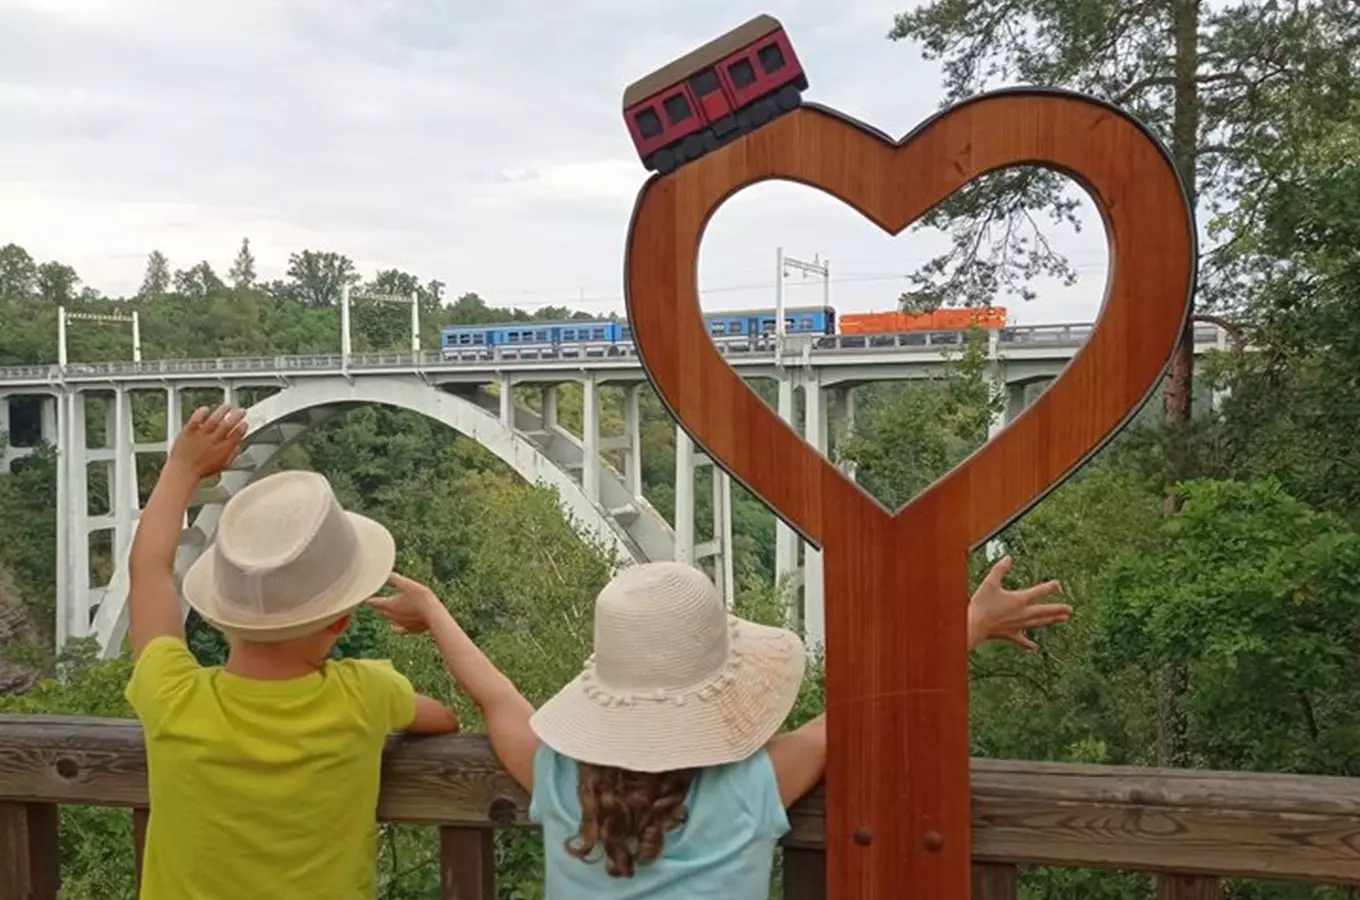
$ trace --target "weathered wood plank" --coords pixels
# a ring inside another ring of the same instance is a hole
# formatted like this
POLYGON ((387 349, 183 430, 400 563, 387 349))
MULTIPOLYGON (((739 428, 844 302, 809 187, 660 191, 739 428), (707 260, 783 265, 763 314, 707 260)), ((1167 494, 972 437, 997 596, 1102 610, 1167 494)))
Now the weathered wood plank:
POLYGON ((135 807, 132 812, 134 859, 134 871, 135 883, 140 891, 142 883, 142 878, 147 828, 149 821, 149 809, 142 807, 135 807))
MULTIPOLYGON (((1130 869, 1190 875, 1257 877, 1360 884, 1360 780, 1256 773, 1226 773, 975 760, 972 767, 974 860, 978 862, 1130 869)), ((0 717, 0 800, 136 807, 147 804, 144 746, 136 721, 63 717, 0 717)), ((454 736, 392 739, 385 757, 380 816, 388 821, 456 825, 526 825, 527 797, 499 766, 484 736, 454 736)), ((817 791, 790 811, 793 829, 785 844, 793 849, 821 849, 824 827, 822 797, 817 791)))
POLYGON ((1018 869, 1015 865, 1000 863, 974 863, 972 867, 972 900, 1017 900, 1019 889, 1018 869))
POLYGON ((495 900, 494 832, 488 828, 456 827, 440 827, 441 858, 440 867, 440 900, 495 900))
POLYGON ((822 850, 793 847, 785 847, 783 854, 782 888, 783 900, 826 900, 827 894, 826 865, 826 855, 822 850))
POLYGON ((57 900, 60 886, 58 809, 55 804, 0 801, 0 898, 15 898, 19 900, 57 900))
POLYGON ((1175 874, 1168 874, 1157 877, 1157 900, 1218 900, 1221 896, 1221 885, 1219 879, 1215 877, 1175 874))

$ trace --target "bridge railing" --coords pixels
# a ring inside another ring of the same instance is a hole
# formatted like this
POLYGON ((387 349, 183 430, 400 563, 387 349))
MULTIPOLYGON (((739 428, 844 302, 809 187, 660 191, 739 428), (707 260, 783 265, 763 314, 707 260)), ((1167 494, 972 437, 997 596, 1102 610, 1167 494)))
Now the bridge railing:
MULTIPOLYGON (((461 346, 415 353, 399 352, 350 353, 347 360, 340 354, 280 355, 275 356, 68 363, 64 370, 55 365, 28 365, 0 367, 0 382, 46 380, 57 382, 63 377, 116 378, 135 376, 202 376, 210 378, 234 375, 353 370, 435 368, 505 362, 526 363, 636 357, 636 348, 630 341, 613 344, 599 343, 548 345, 461 346)), ((960 348, 965 333, 956 331, 873 334, 791 335, 786 339, 792 347, 808 346, 810 354, 832 358, 838 353, 884 352, 898 355, 914 352, 933 354, 960 348)), ((1002 351, 1024 348, 1077 348, 1089 338, 1093 326, 1088 323, 1010 327, 997 330, 997 345, 1002 351)), ((722 354, 736 359, 750 359, 774 352, 773 338, 765 337, 720 338, 714 342, 722 354)), ((1195 343, 1202 346, 1218 342, 1218 326, 1200 324, 1195 326, 1195 343)))
MULTIPOLYGON (((1272 774, 1161 770, 979 759, 972 764, 974 900, 1017 900, 1020 867, 1043 866, 1137 870, 1155 874, 1158 900, 1208 900, 1219 895, 1221 877, 1240 877, 1360 885, 1360 780, 1272 774)), ((130 808, 137 869, 148 816, 144 744, 139 726, 130 720, 0 715, 0 897, 56 900, 60 877, 58 805, 91 805, 130 808)), ((447 898, 494 897, 493 829, 527 827, 525 794, 500 767, 484 736, 392 738, 385 755, 379 819, 432 826, 439 830, 441 896, 447 898)), ((825 900, 823 799, 818 791, 791 810, 792 831, 784 842, 782 883, 784 900, 825 900)))

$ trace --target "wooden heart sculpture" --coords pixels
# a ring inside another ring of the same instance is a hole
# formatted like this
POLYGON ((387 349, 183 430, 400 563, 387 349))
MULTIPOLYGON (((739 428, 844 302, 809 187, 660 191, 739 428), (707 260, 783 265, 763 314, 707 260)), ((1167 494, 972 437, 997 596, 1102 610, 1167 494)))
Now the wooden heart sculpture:
POLYGON ((1052 91, 1012 90, 979 96, 938 114, 900 142, 825 108, 807 105, 642 187, 626 245, 627 308, 641 359, 662 400, 699 446, 823 553, 826 620, 826 686, 829 744, 825 782, 828 896, 834 900, 967 900, 970 875, 970 813, 966 630, 967 552, 1000 530, 1060 482, 1122 427, 1155 387, 1188 320, 1197 257, 1193 219, 1182 185, 1164 148, 1126 113, 1084 96, 1052 91), (1103 308, 1089 341, 1054 383, 1012 424, 894 515, 888 512, 809 445, 728 367, 704 327, 697 297, 697 258, 705 224, 721 203, 743 187, 774 177, 816 187, 846 203, 890 233, 898 233, 968 182, 990 171, 1019 164, 1039 164, 1064 172, 1086 187, 1104 217, 1112 260, 1103 308))

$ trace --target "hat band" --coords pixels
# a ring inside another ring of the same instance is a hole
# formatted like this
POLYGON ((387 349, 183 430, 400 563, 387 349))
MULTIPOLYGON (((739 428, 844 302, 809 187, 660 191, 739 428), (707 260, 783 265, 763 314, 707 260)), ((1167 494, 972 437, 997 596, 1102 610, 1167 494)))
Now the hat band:
POLYGON ((739 619, 729 616, 729 652, 727 658, 717 671, 696 684, 678 689, 657 688, 653 689, 617 689, 604 686, 598 677, 594 654, 587 659, 580 677, 586 697, 605 707, 622 707, 644 702, 655 703, 669 702, 677 706, 683 706, 690 700, 705 702, 715 699, 728 689, 739 677, 744 663, 737 641, 742 625, 739 619))

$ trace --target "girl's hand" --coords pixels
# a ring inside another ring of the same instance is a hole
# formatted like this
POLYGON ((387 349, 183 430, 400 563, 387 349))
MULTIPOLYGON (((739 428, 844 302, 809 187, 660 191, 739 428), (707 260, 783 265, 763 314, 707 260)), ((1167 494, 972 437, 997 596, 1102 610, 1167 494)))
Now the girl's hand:
POLYGON ((1006 556, 996 563, 970 600, 968 612, 969 649, 988 639, 1002 639, 1010 641, 1029 651, 1039 650, 1038 645, 1025 634, 1027 630, 1066 621, 1071 617, 1072 607, 1067 604, 1036 604, 1035 601, 1060 591, 1060 582, 1050 581, 1019 591, 1010 591, 1001 584, 1012 565, 1012 557, 1006 556))
POLYGON ((201 480, 220 473, 237 457, 248 428, 244 409, 228 404, 222 404, 210 413, 206 407, 197 408, 176 438, 167 462, 201 480))
POLYGON ((387 619, 397 633, 416 634, 428 630, 431 613, 443 610, 442 604, 430 588, 420 583, 394 572, 388 578, 390 585, 398 591, 395 595, 369 598, 368 604, 387 619))

